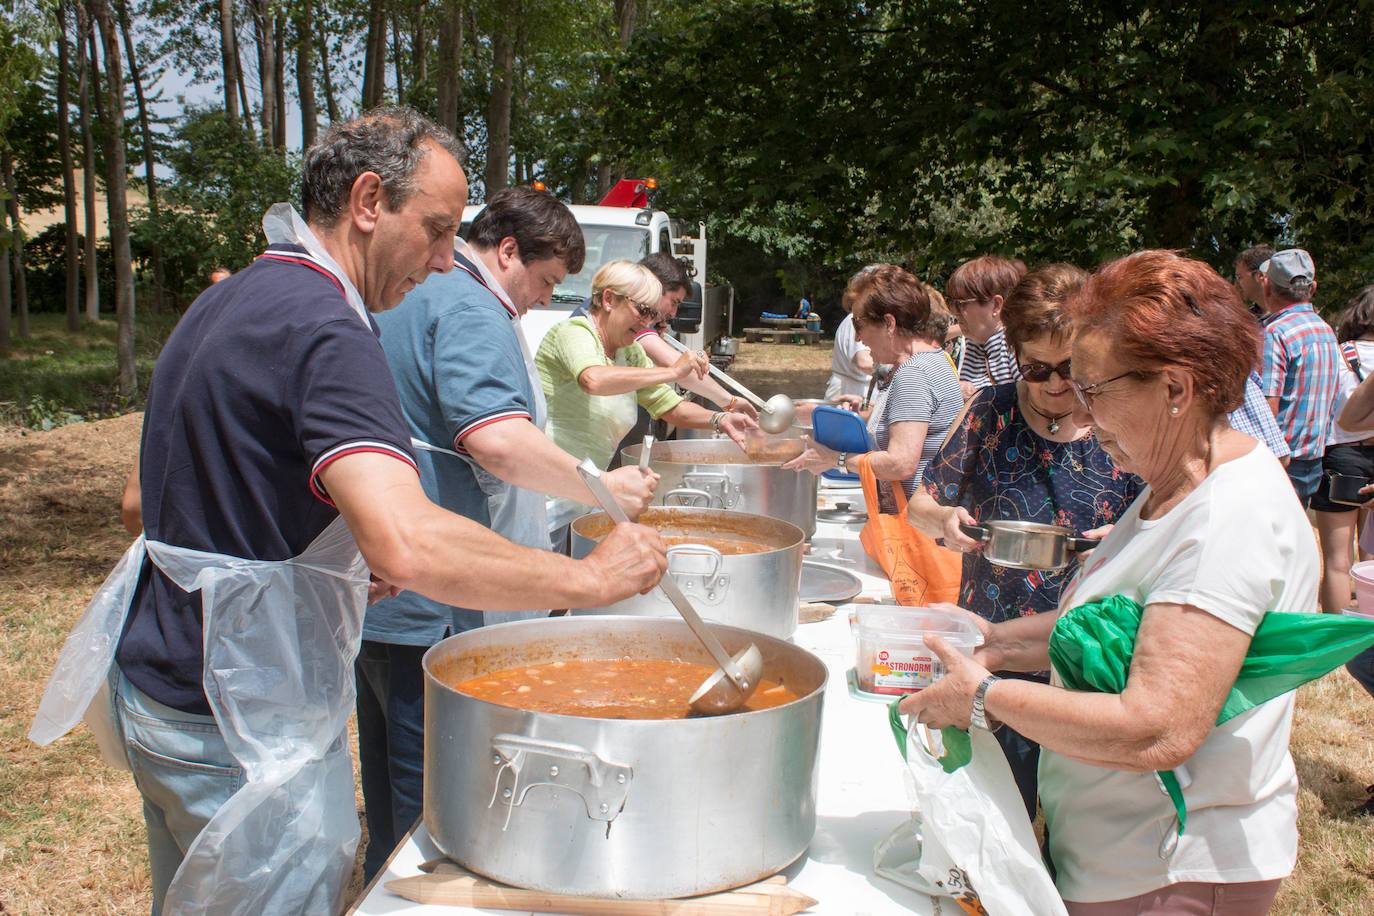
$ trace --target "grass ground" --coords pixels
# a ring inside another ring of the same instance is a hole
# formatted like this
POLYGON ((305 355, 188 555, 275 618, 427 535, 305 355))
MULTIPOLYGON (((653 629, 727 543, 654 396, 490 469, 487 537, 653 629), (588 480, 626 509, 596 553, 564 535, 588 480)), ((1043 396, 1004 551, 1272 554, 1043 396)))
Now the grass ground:
MULTIPOLYGON (((118 504, 124 480, 136 456, 141 416, 135 414, 37 432, 0 424, 0 624, 0 914, 146 914, 150 902, 140 803, 127 775, 104 766, 85 727, 43 750, 26 739, 41 692, 64 637, 129 540, 119 525, 118 504)), ((1370 749, 1374 726, 1374 702, 1342 670, 1300 690, 1292 747, 1302 785, 1299 800, 1300 858, 1296 874, 1286 882, 1273 912, 1282 916, 1374 915, 1374 820, 1351 812, 1365 801, 1374 778, 1370 749)), ((828 373, 829 347, 757 344, 743 346, 734 372, 760 395, 820 396, 828 373)), ((27 372, 58 371, 57 346, 52 357, 29 350, 0 359, 0 385, 27 372)), ((11 388, 0 386, 0 399, 11 400, 11 388)))

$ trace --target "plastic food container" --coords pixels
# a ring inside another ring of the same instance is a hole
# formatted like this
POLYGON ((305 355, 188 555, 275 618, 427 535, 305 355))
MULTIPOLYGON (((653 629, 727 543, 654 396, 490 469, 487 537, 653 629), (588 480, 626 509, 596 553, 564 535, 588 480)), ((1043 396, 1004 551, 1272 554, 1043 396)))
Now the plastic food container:
POLYGON ((925 689, 945 674, 944 666, 923 641, 928 632, 939 635, 970 657, 982 638, 976 625, 963 616, 935 608, 886 605, 853 604, 848 606, 852 631, 856 644, 855 680, 859 691, 876 695, 899 696, 925 689))
POLYGON ((1350 573, 1354 583, 1354 587, 1357 600, 1357 609, 1356 616, 1361 616, 1374 618, 1374 561, 1361 561, 1352 565, 1350 573))

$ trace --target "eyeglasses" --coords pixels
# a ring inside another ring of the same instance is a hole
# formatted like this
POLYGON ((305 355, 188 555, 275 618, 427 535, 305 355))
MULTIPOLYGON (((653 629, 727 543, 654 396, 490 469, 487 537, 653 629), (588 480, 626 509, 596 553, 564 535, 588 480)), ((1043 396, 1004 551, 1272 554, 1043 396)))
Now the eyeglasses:
POLYGON ((661 318, 660 314, 657 309, 653 306, 643 303, 628 296, 622 295, 621 298, 632 304, 641 319, 649 319, 651 323, 656 322, 661 318))
POLYGON ((979 304, 982 300, 972 296, 972 298, 950 299, 947 300, 948 305, 954 310, 962 310, 968 304, 979 304))
POLYGON ((1140 370, 1132 370, 1120 375, 1089 385, 1082 385, 1074 380, 1070 379, 1071 386, 1080 404, 1087 410, 1091 412, 1093 410, 1095 397, 1102 386, 1129 376, 1141 376, 1145 374, 1140 370))
POLYGON ((1065 360, 1054 366, 1037 361, 1018 365, 1022 377, 1029 382, 1039 383, 1048 381, 1052 375, 1057 374, 1066 381, 1072 382, 1070 371, 1071 360, 1065 360))

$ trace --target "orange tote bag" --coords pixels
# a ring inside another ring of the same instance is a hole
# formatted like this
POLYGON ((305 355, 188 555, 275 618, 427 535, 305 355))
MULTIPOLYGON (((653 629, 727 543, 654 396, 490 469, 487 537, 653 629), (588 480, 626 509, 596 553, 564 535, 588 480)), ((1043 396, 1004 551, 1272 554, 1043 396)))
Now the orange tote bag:
POLYGON ((906 518, 907 498, 900 482, 893 482, 892 487, 897 509, 897 515, 881 514, 876 479, 871 469, 869 456, 865 454, 852 459, 859 471, 869 520, 861 531, 860 539, 865 551, 884 571, 890 580, 894 597, 900 605, 923 606, 938 602, 957 602, 961 577, 962 558, 960 554, 942 547, 933 539, 911 526, 906 518))

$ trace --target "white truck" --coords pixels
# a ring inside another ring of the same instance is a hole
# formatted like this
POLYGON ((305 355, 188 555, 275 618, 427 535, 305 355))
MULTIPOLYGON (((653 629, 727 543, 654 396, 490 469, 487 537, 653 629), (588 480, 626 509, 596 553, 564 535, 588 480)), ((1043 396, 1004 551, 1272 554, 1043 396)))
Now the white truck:
MULTIPOLYGON (((654 180, 623 179, 598 205, 573 205, 568 207, 583 230, 587 255, 581 272, 570 274, 555 288, 550 308, 533 308, 521 322, 532 351, 536 350, 546 331, 567 316, 590 295, 592 278, 604 263, 618 259, 637 261, 653 252, 668 251, 682 261, 694 283, 672 324, 680 339, 691 348, 707 349, 730 333, 733 317, 733 288, 706 284, 707 246, 704 221, 697 224, 697 235, 686 235, 684 224, 653 208, 651 196, 656 188, 654 180)), ((466 236, 469 227, 483 205, 465 207, 461 235, 466 236)))

